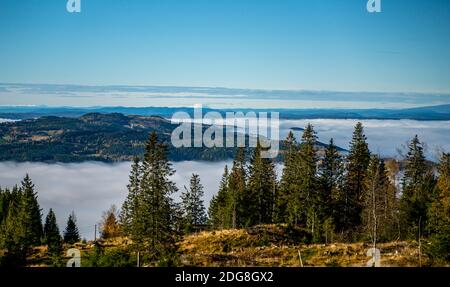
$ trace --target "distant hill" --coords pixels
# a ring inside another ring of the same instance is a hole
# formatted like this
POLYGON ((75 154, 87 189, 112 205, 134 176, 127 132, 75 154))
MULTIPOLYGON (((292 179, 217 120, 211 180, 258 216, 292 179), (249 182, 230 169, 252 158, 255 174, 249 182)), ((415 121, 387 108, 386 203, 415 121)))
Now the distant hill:
MULTIPOLYGON (((203 113, 214 111, 218 112, 225 116, 225 113, 231 111, 240 111, 246 113, 250 111, 259 112, 279 112, 280 118, 287 119, 316 119, 320 118, 325 119, 394 119, 429 120, 450 120, 450 104, 406 109, 250 109, 239 109, 235 110, 225 109, 217 109, 203 108, 203 113)), ((73 107, 20 106, 0 106, 0 118, 15 119, 27 119, 45 116, 79 117, 87 113, 120 113, 126 115, 155 116, 159 116, 170 119, 175 112, 185 112, 193 116, 193 108, 185 107, 176 108, 170 107, 87 107, 83 108, 73 107)))
MULTIPOLYGON (((169 148, 169 157, 171 161, 193 160, 216 161, 234 158, 236 148, 176 148, 171 145, 170 138, 173 130, 179 126, 159 116, 148 117, 115 113, 104 114, 96 113, 90 113, 79 117, 66 117, 46 116, 38 118, 0 124, 0 161, 33 161, 56 162, 75 162, 92 160, 109 162, 130 160, 135 156, 143 156, 145 143, 148 138, 149 133, 155 131, 161 140, 165 142, 169 148)), ((324 143, 316 142, 319 148, 326 146, 324 143)), ((282 141, 280 145, 283 150, 284 145, 282 141)), ((202 126, 204 131, 209 126, 202 126)))

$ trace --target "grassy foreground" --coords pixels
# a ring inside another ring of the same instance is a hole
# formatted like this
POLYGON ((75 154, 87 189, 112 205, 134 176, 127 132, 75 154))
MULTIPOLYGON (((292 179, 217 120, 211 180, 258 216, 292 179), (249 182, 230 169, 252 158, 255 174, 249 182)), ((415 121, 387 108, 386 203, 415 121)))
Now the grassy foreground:
MULTIPOLYGON (((281 228, 274 226, 264 226, 253 229, 226 230, 213 232, 203 232, 186 237, 180 245, 183 254, 182 263, 188 266, 262 266, 295 267, 302 266, 347 267, 363 267, 372 258, 367 256, 367 250, 373 246, 367 243, 346 243, 312 244, 297 243, 291 242, 289 235, 283 233, 281 228)), ((378 244, 381 254, 381 266, 419 266, 419 254, 418 243, 412 242, 398 241, 378 244)), ((424 256, 421 261, 425 261, 424 256)))
MULTIPOLYGON (((307 267, 365 267, 371 257, 366 254, 372 246, 369 242, 320 244, 302 243, 308 240, 300 230, 291 230, 283 226, 266 225, 245 229, 235 229, 216 231, 204 231, 186 236, 179 244, 180 266, 213 267, 297 267, 302 266, 307 267)), ((427 266, 428 258, 423 254, 419 255, 419 246, 417 242, 411 241, 397 241, 377 244, 381 257, 381 267, 410 267, 427 266)), ((134 266, 134 257, 126 248, 131 242, 123 238, 113 240, 99 241, 103 247, 106 254, 112 254, 108 266, 134 266)), ((37 247, 33 256, 29 258, 30 266, 47 266, 46 247, 37 247)), ((86 263, 88 259, 94 252, 94 246, 92 242, 80 243, 71 246, 81 250, 82 260, 82 266, 92 266, 86 263)))

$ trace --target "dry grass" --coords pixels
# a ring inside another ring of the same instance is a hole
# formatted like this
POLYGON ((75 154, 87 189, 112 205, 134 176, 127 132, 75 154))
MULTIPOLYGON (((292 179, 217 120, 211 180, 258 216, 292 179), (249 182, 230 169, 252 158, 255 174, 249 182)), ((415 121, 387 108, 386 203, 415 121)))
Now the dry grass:
MULTIPOLYGON (((300 265, 299 250, 301 254, 303 266, 339 266, 364 267, 370 258, 366 255, 368 249, 373 247, 366 243, 347 243, 319 244, 285 243, 283 239, 277 242, 273 240, 273 236, 277 229, 275 226, 266 226, 257 233, 242 229, 238 230, 227 230, 212 232, 203 232, 186 237, 180 245, 182 253, 182 263, 186 266, 278 266, 296 267, 300 265)), ((381 250, 381 266, 419 266, 419 260, 417 244, 410 242, 391 242, 378 244, 377 248, 381 250)))
MULTIPOLYGON (((300 267, 299 250, 301 254, 303 266, 308 267, 364 267, 370 258, 367 254, 368 249, 372 247, 369 243, 342 243, 320 244, 304 244, 297 233, 288 233, 286 226, 266 225, 247 229, 237 229, 217 231, 206 231, 186 236, 183 241, 179 243, 179 247, 181 255, 181 262, 183 266, 212 267, 244 267, 248 266, 269 267, 300 267)), ((381 251, 381 265, 387 267, 406 267, 419 266, 418 246, 416 242, 396 241, 398 242, 381 243, 376 246, 381 251)), ((29 259, 29 266, 44 266, 48 260, 45 247, 38 247, 29 259)), ((126 238, 117 238, 100 242, 104 248, 124 247, 132 242, 126 238)), ((94 245, 90 242, 86 244, 79 243, 72 246, 65 246, 64 250, 73 247, 80 249, 82 254, 91 251, 94 245)), ((422 262, 426 262, 428 258, 422 257, 422 262)))

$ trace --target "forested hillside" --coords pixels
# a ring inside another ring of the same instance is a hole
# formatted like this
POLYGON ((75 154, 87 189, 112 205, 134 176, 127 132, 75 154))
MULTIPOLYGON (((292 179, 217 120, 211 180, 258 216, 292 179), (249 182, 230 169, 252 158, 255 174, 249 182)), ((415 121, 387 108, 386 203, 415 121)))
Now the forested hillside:
MULTIPOLYGON (((173 161, 194 160, 215 161, 233 159, 236 153, 236 148, 219 147, 209 148, 204 147, 198 148, 192 148, 186 147, 176 148, 170 143, 172 131, 179 126, 159 116, 127 116, 117 113, 104 114, 96 113, 90 113, 77 118, 48 116, 20 121, 0 124, 0 161, 29 161, 52 162, 75 162, 91 160, 106 162, 132 160, 134 156, 140 156, 144 155, 145 143, 150 132, 156 132, 162 142, 167 143, 169 159, 173 161)), ((317 142, 318 147, 325 147, 323 143, 317 142)), ((203 131, 209 126, 203 125, 203 131)), ((284 148, 283 141, 280 148, 284 148)))

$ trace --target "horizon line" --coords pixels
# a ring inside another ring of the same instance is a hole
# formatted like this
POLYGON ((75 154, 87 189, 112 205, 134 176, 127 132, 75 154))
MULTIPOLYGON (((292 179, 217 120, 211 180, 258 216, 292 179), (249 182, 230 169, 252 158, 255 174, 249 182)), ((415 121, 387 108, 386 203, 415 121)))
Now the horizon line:
POLYGON ((46 83, 40 82, 40 83, 10 82, 0 82, 0 85, 12 85, 35 86, 50 86, 73 87, 139 87, 143 88, 147 87, 160 88, 181 88, 204 89, 213 89, 236 90, 256 91, 273 92, 305 92, 328 93, 341 93, 356 94, 360 93, 367 94, 388 94, 421 95, 446 95, 450 96, 450 91, 384 91, 352 90, 312 89, 299 89, 277 88, 260 88, 238 87, 217 86, 179 85, 169 85, 147 84, 86 84, 64 83, 46 83))

